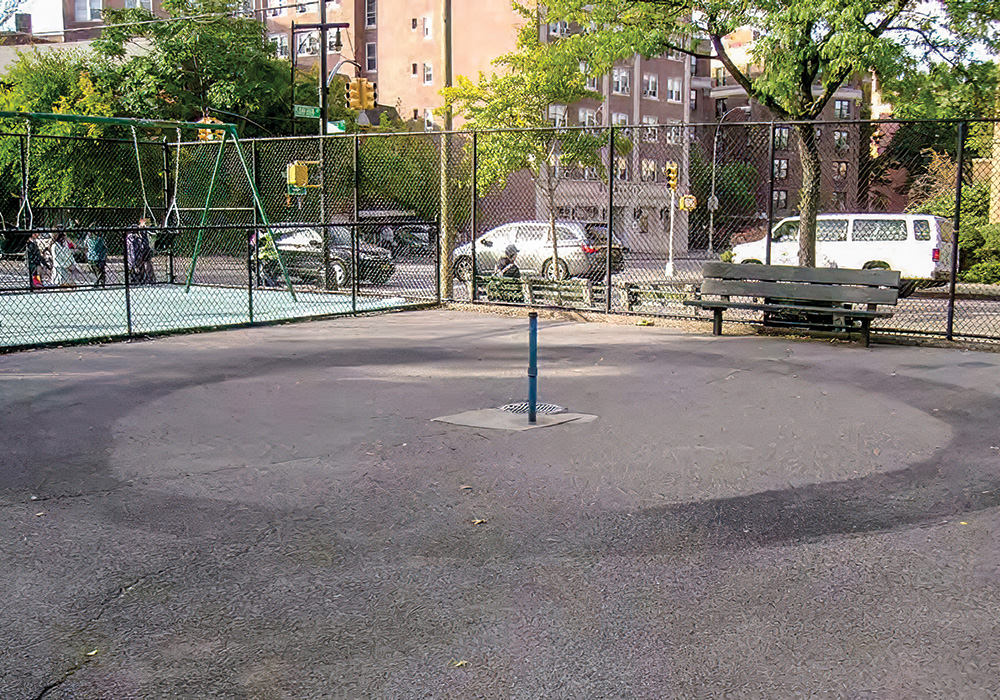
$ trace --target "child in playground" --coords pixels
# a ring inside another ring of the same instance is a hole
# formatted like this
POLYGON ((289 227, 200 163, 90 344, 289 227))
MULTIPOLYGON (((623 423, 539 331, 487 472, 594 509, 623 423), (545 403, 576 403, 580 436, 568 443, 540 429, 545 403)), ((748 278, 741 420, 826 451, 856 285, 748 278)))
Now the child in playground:
POLYGON ((64 286, 70 284, 74 278, 85 278, 83 271, 77 266, 74 255, 74 245, 68 238, 65 230, 59 228, 54 233, 49 248, 52 261, 51 284, 55 286, 64 286))
POLYGON ((34 290, 43 286, 42 277, 42 269, 51 269, 51 265, 44 257, 36 242, 37 235, 37 231, 32 231, 25 248, 25 257, 28 269, 30 290, 34 290))
POLYGON ((139 228, 128 233, 126 237, 126 250, 129 269, 129 283, 135 285, 152 284, 156 282, 152 260, 152 251, 147 229, 149 225, 148 219, 144 217, 139 220, 139 228))
POLYGON ((95 277, 95 287, 104 287, 106 283, 106 273, 107 247, 102 235, 94 230, 89 230, 86 237, 87 260, 91 270, 95 277))

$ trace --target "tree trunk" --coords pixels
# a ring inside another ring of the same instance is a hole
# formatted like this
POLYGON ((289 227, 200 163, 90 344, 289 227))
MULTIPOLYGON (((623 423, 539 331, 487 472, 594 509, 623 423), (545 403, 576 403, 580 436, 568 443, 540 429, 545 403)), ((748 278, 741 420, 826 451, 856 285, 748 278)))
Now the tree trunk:
POLYGON ((815 128, 810 122, 793 126, 798 136, 800 158, 802 170, 802 186, 800 194, 799 217, 799 266, 816 267, 816 225, 821 195, 821 166, 819 150, 815 133, 815 128))

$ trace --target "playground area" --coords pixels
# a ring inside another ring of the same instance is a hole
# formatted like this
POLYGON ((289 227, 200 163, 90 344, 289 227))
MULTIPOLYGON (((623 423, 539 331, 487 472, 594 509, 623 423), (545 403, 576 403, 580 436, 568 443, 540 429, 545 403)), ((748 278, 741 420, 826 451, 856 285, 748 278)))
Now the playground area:
POLYGON ((132 288, 113 288, 53 291, 5 295, 0 314, 0 348, 18 346, 29 338, 34 345, 132 336, 342 314, 369 312, 397 308, 407 303, 403 297, 355 297, 350 294, 299 291, 294 298, 287 290, 194 286, 190 290, 174 285, 152 285, 132 288))
POLYGON ((934 347, 872 346, 754 335, 713 336, 663 327, 578 322, 567 312, 541 313, 538 337, 538 399, 594 418, 522 431, 469 427, 434 419, 525 400, 528 319, 438 309, 168 337, 151 342, 44 349, 0 357, 0 409, 5 417, 0 464, 0 634, 9 650, 0 656, 0 697, 53 700, 164 697, 235 698, 418 697, 788 697, 805 694, 865 698, 998 696, 1000 480, 997 476, 1000 355, 934 347))

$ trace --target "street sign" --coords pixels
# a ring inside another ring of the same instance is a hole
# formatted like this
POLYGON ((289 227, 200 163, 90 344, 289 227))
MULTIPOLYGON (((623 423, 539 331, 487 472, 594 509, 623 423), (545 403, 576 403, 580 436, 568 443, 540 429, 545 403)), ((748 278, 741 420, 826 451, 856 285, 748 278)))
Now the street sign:
POLYGON ((288 196, 301 196, 306 194, 308 190, 308 187, 303 187, 292 185, 288 185, 287 192, 288 196))
POLYGON ((327 133, 346 133, 346 124, 344 120, 340 120, 333 122, 327 122, 327 133))
POLYGON ((316 106, 300 105, 295 104, 293 110, 294 117, 299 118, 321 118, 321 108, 316 106))

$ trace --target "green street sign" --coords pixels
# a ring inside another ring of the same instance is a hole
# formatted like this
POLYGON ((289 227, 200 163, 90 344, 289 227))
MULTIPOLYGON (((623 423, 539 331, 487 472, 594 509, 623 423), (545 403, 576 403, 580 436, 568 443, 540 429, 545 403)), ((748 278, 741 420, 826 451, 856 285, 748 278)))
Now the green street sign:
POLYGON ((328 122, 328 133, 346 133, 346 124, 344 120, 340 120, 333 122, 328 122))
POLYGON ((321 111, 320 107, 304 105, 299 105, 295 104, 293 110, 294 117, 299 118, 321 118, 321 111))
POLYGON ((288 185, 287 192, 289 196, 301 196, 306 194, 308 188, 292 185, 288 185))

